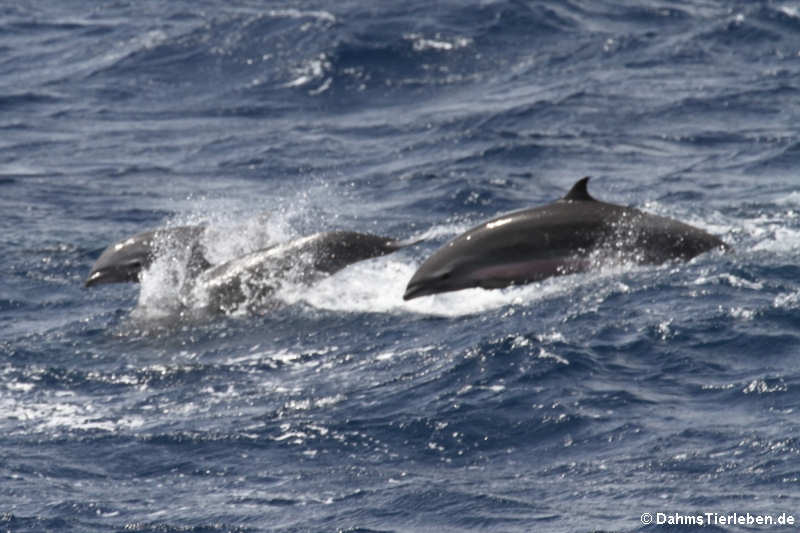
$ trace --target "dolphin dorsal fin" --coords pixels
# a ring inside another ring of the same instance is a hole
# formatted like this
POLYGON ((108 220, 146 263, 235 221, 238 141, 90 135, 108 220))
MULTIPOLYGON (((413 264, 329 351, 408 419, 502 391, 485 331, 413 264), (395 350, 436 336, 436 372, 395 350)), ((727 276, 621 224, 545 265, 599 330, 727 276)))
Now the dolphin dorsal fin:
POLYGON ((590 177, 587 176, 576 182, 570 190, 563 198, 563 200, 570 201, 597 201, 588 193, 587 186, 590 177))

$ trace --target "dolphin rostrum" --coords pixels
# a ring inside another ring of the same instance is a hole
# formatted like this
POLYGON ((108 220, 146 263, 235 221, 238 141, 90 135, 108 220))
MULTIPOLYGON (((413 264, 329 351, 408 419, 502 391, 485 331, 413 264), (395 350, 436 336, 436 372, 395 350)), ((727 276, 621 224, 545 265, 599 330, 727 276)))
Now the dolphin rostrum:
POLYGON ((408 300, 422 296, 476 287, 488 289, 528 283, 551 277, 590 270, 605 259, 619 259, 640 264, 658 264, 671 260, 687 260, 712 249, 729 249, 722 240, 702 230, 669 218, 648 214, 636 209, 598 201, 588 193, 587 185, 589 178, 585 177, 577 182, 563 199, 544 206, 508 213, 481 224, 454 238, 439 249, 423 263, 409 281, 403 299, 408 300))
POLYGON ((274 305, 273 293, 285 281, 307 285, 359 261, 385 255, 412 244, 417 241, 400 241, 375 235, 348 231, 333 231, 315 234, 244 255, 204 271, 196 279, 191 295, 195 305, 211 311, 232 312, 244 304, 249 309, 262 309, 274 305))

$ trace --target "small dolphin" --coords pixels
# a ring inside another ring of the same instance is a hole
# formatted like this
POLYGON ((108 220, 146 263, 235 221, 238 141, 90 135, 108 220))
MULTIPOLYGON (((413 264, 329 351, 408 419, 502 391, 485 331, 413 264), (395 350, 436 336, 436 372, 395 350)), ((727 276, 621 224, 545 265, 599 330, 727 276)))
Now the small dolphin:
POLYGON ((729 249, 722 240, 702 230, 669 218, 648 214, 633 208, 598 201, 588 194, 587 185, 589 178, 585 177, 577 182, 563 199, 544 206, 508 213, 477 226, 446 243, 423 263, 409 281, 403 299, 408 300, 422 296, 476 287, 488 289, 528 283, 554 276, 587 271, 606 258, 617 258, 641 264, 658 264, 671 260, 687 260, 712 249, 729 249))
POLYGON ((180 247, 191 251, 190 269, 199 271, 209 267, 199 243, 206 226, 194 225, 159 229, 140 233, 111 245, 103 252, 94 264, 85 282, 85 288, 102 284, 126 282, 138 282, 142 271, 149 267, 161 250, 172 247, 180 247))
POLYGON ((202 307, 210 311, 233 312, 244 302, 249 309, 269 307, 275 303, 271 296, 282 282, 289 280, 295 283, 310 284, 327 275, 332 274, 356 262, 388 254, 419 241, 400 241, 375 235, 348 231, 332 231, 312 235, 250 253, 204 271, 197 278, 191 294, 193 299, 202 307))

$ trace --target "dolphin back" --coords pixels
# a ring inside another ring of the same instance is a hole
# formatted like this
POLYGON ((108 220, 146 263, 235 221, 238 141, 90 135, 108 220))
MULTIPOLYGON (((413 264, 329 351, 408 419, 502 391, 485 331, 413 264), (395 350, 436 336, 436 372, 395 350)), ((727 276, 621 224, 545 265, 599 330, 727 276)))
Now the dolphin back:
POLYGON ((254 310, 267 309, 275 305, 274 293, 285 282, 308 286, 326 275, 331 275, 354 263, 388 254, 417 242, 391 239, 383 236, 349 231, 332 231, 315 234, 244 255, 206 270, 197 279, 191 294, 199 306, 211 311, 231 313, 244 306, 254 310))

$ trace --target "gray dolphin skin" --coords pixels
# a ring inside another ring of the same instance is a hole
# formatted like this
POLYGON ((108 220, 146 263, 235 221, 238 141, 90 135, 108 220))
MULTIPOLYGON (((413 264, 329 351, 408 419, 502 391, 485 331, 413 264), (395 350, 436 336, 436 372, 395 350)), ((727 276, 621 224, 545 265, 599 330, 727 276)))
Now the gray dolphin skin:
POLYGON ((409 281, 403 299, 408 300, 427 295, 476 287, 489 289, 533 282, 555 276, 586 271, 611 258, 642 264, 658 264, 672 260, 686 261, 712 249, 729 249, 722 240, 702 230, 669 218, 648 214, 633 208, 598 201, 588 194, 587 185, 589 178, 585 177, 577 182, 565 197, 548 205, 509 213, 490 220, 454 238, 439 249, 423 263, 409 281))
POLYGON ((400 241, 375 235, 348 231, 332 231, 312 235, 247 254, 209 269, 199 275, 192 290, 193 297, 201 302, 203 307, 210 311, 230 313, 245 302, 249 310, 269 308, 275 304, 271 296, 281 283, 288 280, 294 283, 310 284, 327 275, 332 274, 356 262, 388 254, 415 243, 411 241, 400 241))
POLYGON ((200 237, 205 230, 205 226, 198 225, 194 226, 182 226, 143 232, 113 244, 106 249, 95 262, 85 282, 85 288, 103 284, 127 282, 138 282, 142 271, 151 265, 160 250, 164 248, 177 247, 185 248, 192 251, 192 264, 197 270, 201 270, 209 265, 202 254, 199 243, 200 237))

